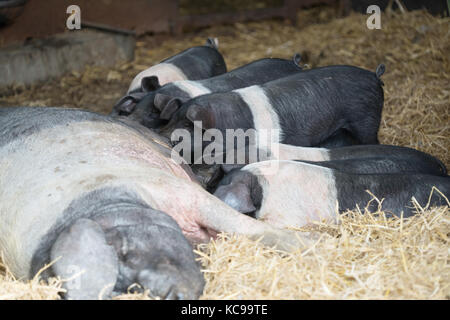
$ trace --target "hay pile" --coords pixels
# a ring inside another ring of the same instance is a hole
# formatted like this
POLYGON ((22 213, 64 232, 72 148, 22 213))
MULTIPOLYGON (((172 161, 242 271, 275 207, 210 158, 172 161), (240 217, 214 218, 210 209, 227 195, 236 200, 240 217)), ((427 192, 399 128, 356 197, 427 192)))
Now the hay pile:
MULTIPOLYGON (((201 262, 206 281, 206 285, 202 299, 450 299, 449 237, 450 231, 450 209, 443 207, 426 210, 420 209, 421 214, 408 219, 386 219, 382 211, 371 214, 363 214, 359 211, 349 211, 340 217, 340 224, 334 225, 317 224, 315 228, 321 238, 309 250, 289 253, 278 251, 241 236, 233 236, 221 234, 217 240, 199 247, 196 251, 201 262)), ((0 276, 0 300, 9 299, 57 299, 61 286, 61 281, 54 279, 47 285, 35 279, 28 282, 17 281, 10 275, 3 272, 0 276)), ((124 294, 114 299, 149 299, 148 294, 124 294)))
POLYGON ((33 279, 29 281, 20 281, 16 279, 2 263, 0 258, 0 301, 3 300, 51 300, 59 299, 59 292, 63 292, 61 288, 62 283, 59 279, 53 278, 49 279, 48 282, 40 281, 38 275, 33 279))
MULTIPOLYGON (((207 36, 217 36, 220 41, 220 47, 230 70, 238 66, 256 59, 269 56, 289 58, 296 52, 300 52, 310 67, 334 64, 350 64, 373 70, 380 63, 386 63, 387 70, 383 78, 385 85, 385 103, 379 137, 381 143, 413 147, 439 157, 450 169, 450 54, 450 18, 435 18, 424 11, 402 13, 382 13, 382 30, 367 30, 366 25, 367 16, 354 14, 342 19, 335 19, 333 9, 318 8, 299 12, 299 26, 280 21, 266 21, 213 27, 177 38, 161 39, 155 36, 139 39, 135 62, 122 64, 112 69, 89 67, 82 73, 75 72, 60 79, 29 88, 16 88, 7 96, 0 97, 0 105, 44 105, 81 107, 104 113, 109 112, 113 103, 124 93, 135 74, 166 57, 193 45, 202 44, 207 36)), ((434 208, 426 210, 420 209, 421 214, 408 220, 385 220, 382 215, 361 215, 354 211, 342 216, 340 225, 316 226, 322 238, 313 248, 305 252, 286 253, 278 252, 241 237, 223 235, 218 240, 197 249, 208 281, 202 299, 349 299, 353 298, 376 299, 450 299, 450 268, 448 264, 450 224, 450 208, 434 208)), ((27 298, 54 299, 60 283, 44 286, 36 281, 29 283, 14 281, 10 275, 0 272, 0 298, 27 298)), ((119 298, 145 298, 137 295, 126 295, 119 298)))
POLYGON ((235 237, 223 236, 215 242, 201 248, 201 257, 207 283, 202 299, 450 299, 450 269, 448 263, 450 220, 450 209, 440 208, 424 212, 420 215, 403 222, 401 219, 389 220, 380 212, 378 216, 351 211, 342 216, 339 226, 325 225, 318 227, 322 237, 313 247, 305 251, 287 254, 260 245, 243 237, 235 237))

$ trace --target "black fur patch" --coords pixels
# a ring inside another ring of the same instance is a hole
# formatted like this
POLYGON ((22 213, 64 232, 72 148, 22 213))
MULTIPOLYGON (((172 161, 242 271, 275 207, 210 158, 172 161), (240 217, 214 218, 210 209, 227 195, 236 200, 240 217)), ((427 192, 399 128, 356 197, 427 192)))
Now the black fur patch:
POLYGON ((180 53, 164 60, 161 62, 170 63, 182 70, 183 72, 189 80, 198 80, 212 77, 213 76, 225 73, 227 70, 225 62, 219 51, 208 46, 199 46, 187 49, 180 53))
MULTIPOLYGON (((349 209, 354 209, 357 204, 362 211, 373 197, 365 191, 368 190, 376 196, 379 200, 383 199, 382 206, 383 210, 396 216, 400 216, 402 211, 405 218, 416 214, 410 198, 415 197, 421 206, 425 206, 428 202, 429 197, 433 186, 437 187, 445 196, 450 197, 450 178, 429 175, 415 174, 349 174, 333 170, 340 213, 349 209)), ((447 205, 446 201, 439 193, 434 192, 431 201, 431 205, 436 206, 447 205)), ((368 207, 371 212, 375 212, 378 207, 378 202, 372 201, 368 207)))
POLYGON ((284 134, 283 143, 301 146, 316 146, 327 139, 340 129, 345 129, 358 141, 364 144, 378 144, 377 134, 380 123, 384 97, 383 91, 380 80, 376 76, 374 72, 351 66, 341 65, 343 66, 331 66, 307 70, 288 77, 266 83, 262 87, 279 118, 281 128, 284 134))
POLYGON ((262 84, 273 80, 282 78, 303 71, 300 67, 296 65, 293 61, 289 60, 274 58, 265 58, 250 63, 218 76, 208 79, 198 81, 198 83, 211 90, 211 92, 226 92, 245 87, 262 84))
POLYGON ((441 167, 434 164, 436 163, 428 163, 424 161, 412 159, 406 159, 390 157, 369 157, 371 158, 336 160, 315 162, 309 161, 297 161, 300 162, 304 162, 329 168, 338 170, 342 172, 353 174, 375 174, 398 173, 415 173, 435 175, 442 175, 441 167))
POLYGON ((447 170, 444 164, 438 159, 426 153, 411 148, 387 145, 361 145, 359 146, 343 147, 330 150, 328 152, 330 160, 344 160, 355 159, 378 158, 383 158, 395 162, 402 167, 401 171, 405 171, 437 175, 447 175, 447 170))

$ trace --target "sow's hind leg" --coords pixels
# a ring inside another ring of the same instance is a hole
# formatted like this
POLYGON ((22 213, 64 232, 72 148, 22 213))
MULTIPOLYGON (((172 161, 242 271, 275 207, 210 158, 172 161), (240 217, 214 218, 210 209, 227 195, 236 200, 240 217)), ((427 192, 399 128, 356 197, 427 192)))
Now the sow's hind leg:
POLYGON ((67 281, 63 285, 66 290, 65 298, 77 300, 91 300, 110 296, 114 287, 119 271, 118 259, 115 251, 113 247, 107 244, 105 235, 100 225, 93 221, 88 219, 79 219, 60 234, 51 249, 51 260, 56 261, 52 266, 54 274, 67 281))

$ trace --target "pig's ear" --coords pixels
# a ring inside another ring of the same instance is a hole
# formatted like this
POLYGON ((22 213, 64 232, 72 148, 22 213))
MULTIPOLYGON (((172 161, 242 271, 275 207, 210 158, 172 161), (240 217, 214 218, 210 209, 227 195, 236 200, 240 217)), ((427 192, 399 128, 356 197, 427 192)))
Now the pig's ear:
POLYGON ((197 105, 194 104, 189 107, 186 113, 186 117, 195 124, 195 122, 199 122, 198 121, 202 122, 202 128, 205 129, 210 129, 215 127, 215 118, 213 110, 210 108, 197 105))
POLYGON ((154 107, 160 111, 160 117, 161 119, 170 120, 170 119, 175 112, 180 108, 182 104, 189 100, 189 98, 177 97, 175 98, 165 94, 158 93, 155 95, 154 102, 154 107))
POLYGON ((119 114, 123 115, 123 114, 127 115, 131 114, 134 110, 136 106, 137 103, 145 97, 146 93, 140 92, 133 92, 123 97, 115 104, 114 108, 119 114))
POLYGON ((171 96, 164 94, 160 93, 156 93, 154 98, 154 102, 153 102, 156 109, 157 109, 160 111, 162 111, 172 98, 171 96))
POLYGON ((236 210, 242 213, 247 214, 255 211, 256 209, 251 197, 250 188, 243 183, 233 183, 223 186, 219 186, 215 192, 214 195, 226 203, 231 207, 236 210))
POLYGON ((162 109, 160 114, 160 118, 164 120, 170 120, 173 114, 181 107, 182 103, 182 101, 181 100, 177 98, 174 98, 167 102, 167 103, 163 109, 162 109))
POLYGON ((127 96, 122 98, 116 103, 116 105, 114 106, 114 110, 116 110, 120 116, 121 115, 125 114, 127 115, 131 114, 134 110, 136 106, 136 102, 131 97, 127 96))
POLYGON ((98 223, 89 219, 79 219, 60 233, 51 248, 50 255, 51 261, 55 261, 52 267, 54 274, 64 279, 69 279, 65 283, 67 291, 65 295, 66 299, 98 299, 102 293, 109 297, 114 287, 110 285, 115 283, 119 274, 119 266, 118 257, 115 248, 108 243, 105 233, 98 223), (74 265, 83 273, 74 278, 72 273, 74 265))
POLYGON ((157 76, 147 76, 149 77, 144 77, 141 81, 141 90, 144 92, 149 92, 154 91, 161 87, 159 80, 157 76))

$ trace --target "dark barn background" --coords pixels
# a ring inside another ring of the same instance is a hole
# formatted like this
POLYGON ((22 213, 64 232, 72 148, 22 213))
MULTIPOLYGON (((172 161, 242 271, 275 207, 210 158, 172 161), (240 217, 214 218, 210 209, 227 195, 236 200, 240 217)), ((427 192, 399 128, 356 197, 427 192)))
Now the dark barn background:
MULTIPOLYGON (((339 8, 339 14, 348 14, 350 10, 365 14, 367 6, 377 4, 384 11, 389 4, 390 0, 251 0, 244 1, 234 0, 136 0, 129 1, 113 0, 79 0, 75 2, 70 0, 0 0, 0 25, 4 25, 0 32, 0 44, 4 44, 34 38, 42 37, 65 31, 65 22, 67 18, 66 9, 70 4, 76 4, 82 8, 83 21, 95 23, 128 30, 133 30, 139 35, 146 33, 161 33, 166 32, 177 33, 195 26, 205 26, 220 23, 227 23, 275 16, 288 18, 292 20, 296 20, 296 11, 301 8, 306 8, 323 4, 330 4, 339 8), (5 7, 2 10, 2 2, 5 7)), ((448 5, 446 0, 427 1, 423 0, 404 0, 400 3, 408 10, 425 9, 435 15, 448 15, 448 5)), ((392 7, 397 9, 397 4, 394 0, 392 7)))

